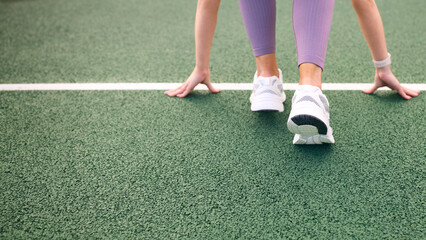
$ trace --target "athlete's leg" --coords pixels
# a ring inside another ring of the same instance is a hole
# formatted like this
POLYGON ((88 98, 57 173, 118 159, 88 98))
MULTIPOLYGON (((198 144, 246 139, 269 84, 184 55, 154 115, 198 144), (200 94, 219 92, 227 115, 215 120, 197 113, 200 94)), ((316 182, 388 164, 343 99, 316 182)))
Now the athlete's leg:
POLYGON ((292 109, 287 124, 289 130, 295 134, 293 141, 294 144, 311 144, 334 143, 334 139, 332 133, 332 129, 329 124, 329 104, 327 99, 321 90, 321 77, 325 59, 334 6, 334 0, 293 0, 293 25, 297 48, 298 60, 300 75, 299 87, 296 90, 292 100, 292 109))
POLYGON ((329 34, 331 25, 334 6, 334 0, 293 0, 293 25, 296 42, 299 68, 300 74, 300 85, 312 85, 321 88, 321 77, 326 55, 329 34))
POLYGON ((284 111, 282 102, 285 100, 285 96, 282 85, 282 75, 278 68, 275 56, 275 31, 276 9, 276 0, 239 0, 240 8, 242 15, 244 24, 252 46, 254 55, 256 57, 257 73, 254 77, 252 93, 250 97, 251 107, 251 111, 284 111))
POLYGON ((252 46, 254 55, 256 58, 257 71, 259 76, 269 77, 270 76, 278 76, 279 74, 275 56, 275 32, 276 10, 276 0, 239 0, 240 9, 242 14, 244 24, 252 46))

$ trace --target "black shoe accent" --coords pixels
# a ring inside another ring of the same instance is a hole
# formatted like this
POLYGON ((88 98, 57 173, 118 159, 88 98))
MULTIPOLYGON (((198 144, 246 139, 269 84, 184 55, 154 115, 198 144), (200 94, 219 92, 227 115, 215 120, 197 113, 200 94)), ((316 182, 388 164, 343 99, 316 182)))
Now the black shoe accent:
POLYGON ((319 134, 324 135, 328 134, 327 133, 327 127, 325 123, 319 119, 313 116, 309 115, 298 115, 291 118, 292 121, 299 126, 304 125, 308 125, 315 126, 317 129, 319 134))
POLYGON ((278 112, 278 110, 272 109, 262 109, 264 110, 259 110, 253 112, 278 112))

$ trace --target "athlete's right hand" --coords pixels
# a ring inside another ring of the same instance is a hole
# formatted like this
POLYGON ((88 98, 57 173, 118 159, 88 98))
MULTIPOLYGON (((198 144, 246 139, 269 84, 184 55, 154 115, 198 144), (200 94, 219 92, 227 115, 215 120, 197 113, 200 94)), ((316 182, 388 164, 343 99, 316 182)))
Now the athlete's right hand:
POLYGON ((376 69, 375 77, 373 86, 368 89, 363 90, 364 93, 371 94, 375 92, 379 87, 383 87, 386 86, 392 89, 397 91, 404 99, 408 100, 419 95, 420 91, 407 88, 401 85, 390 69, 390 66, 386 66, 388 67, 380 68, 376 69))
POLYGON ((185 82, 180 86, 178 88, 169 90, 164 93, 173 98, 174 96, 181 98, 185 97, 199 84, 205 84, 210 91, 210 92, 215 93, 217 93, 221 91, 213 86, 210 79, 210 72, 206 72, 200 71, 195 68, 191 74, 185 82))

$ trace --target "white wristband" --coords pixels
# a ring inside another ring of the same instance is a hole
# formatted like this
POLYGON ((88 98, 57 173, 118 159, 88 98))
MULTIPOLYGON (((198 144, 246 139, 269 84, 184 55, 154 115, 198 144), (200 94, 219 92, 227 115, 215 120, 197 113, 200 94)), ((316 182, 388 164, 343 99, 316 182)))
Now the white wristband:
POLYGON ((392 54, 388 53, 388 58, 384 59, 385 60, 377 61, 373 60, 374 67, 377 68, 382 68, 386 66, 391 65, 391 55, 392 54))

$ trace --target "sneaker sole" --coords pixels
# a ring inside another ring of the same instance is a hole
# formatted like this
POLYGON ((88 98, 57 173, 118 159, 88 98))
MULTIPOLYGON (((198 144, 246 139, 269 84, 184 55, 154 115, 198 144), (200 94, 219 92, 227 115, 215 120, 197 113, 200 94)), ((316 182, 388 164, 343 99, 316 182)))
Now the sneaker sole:
POLYGON ((335 142, 333 137, 331 128, 327 126, 324 122, 317 118, 313 116, 309 115, 297 115, 288 120, 287 125, 290 132, 296 134, 293 140, 293 144, 321 144, 326 143, 330 144, 335 142))
POLYGON ((267 97, 268 98, 262 97, 264 98, 255 99, 251 101, 251 111, 256 112, 282 112, 284 111, 284 107, 283 103, 285 100, 285 96, 283 101, 283 99, 278 99, 275 97, 271 98, 267 97))
POLYGON ((296 133, 293 139, 293 144, 298 145, 314 145, 327 144, 331 144, 335 143, 333 136, 324 135, 320 135, 304 136, 296 133))
POLYGON ((282 112, 284 111, 284 107, 282 103, 268 102, 259 102, 255 103, 252 103, 251 106, 251 111, 256 112, 282 112))

